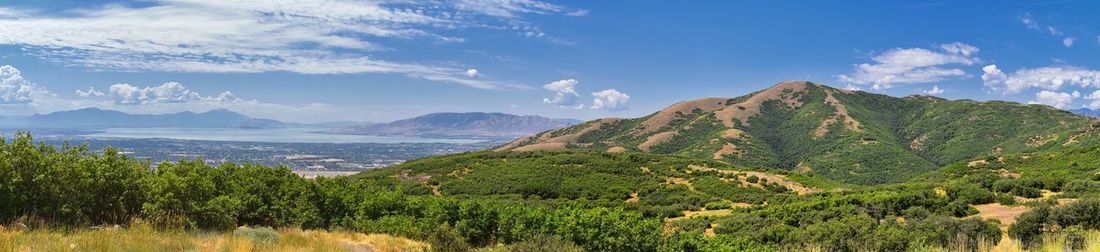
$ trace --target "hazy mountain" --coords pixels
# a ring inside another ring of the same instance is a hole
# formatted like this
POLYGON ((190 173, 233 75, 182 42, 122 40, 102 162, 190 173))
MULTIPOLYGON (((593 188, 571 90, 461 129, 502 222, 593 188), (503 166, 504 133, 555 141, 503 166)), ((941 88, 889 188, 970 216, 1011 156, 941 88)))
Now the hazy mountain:
POLYGON ((359 125, 335 128, 330 132, 342 134, 381 135, 394 135, 445 138, 481 138, 498 139, 519 137, 551 129, 573 125, 582 122, 577 120, 565 119, 554 119, 537 116, 523 116, 500 113, 488 113, 472 112, 470 113, 435 113, 388 123, 359 125))
POLYGON ((1094 117, 1100 117, 1100 110, 1096 110, 1087 108, 1080 108, 1076 109, 1068 110, 1076 114, 1089 116, 1094 117))
POLYGON ((76 110, 55 112, 46 114, 38 114, 27 117, 8 117, 0 125, 12 127, 55 128, 70 128, 87 129, 121 127, 167 127, 190 128, 278 128, 287 126, 283 122, 267 119, 256 119, 232 111, 221 109, 199 113, 189 112, 182 112, 170 114, 156 114, 152 115, 136 114, 130 114, 117 111, 94 108, 85 108, 76 110))
POLYGON ((612 152, 634 151, 687 156, 726 161, 739 165, 755 167, 776 167, 803 173, 817 174, 849 183, 873 184, 904 181, 942 166, 971 159, 981 155, 1033 151, 1077 145, 1084 141, 1092 141, 1093 119, 1046 106, 996 101, 947 100, 929 96, 894 97, 857 91, 848 91, 802 81, 790 81, 738 98, 710 98, 681 102, 645 117, 630 119, 606 118, 570 127, 552 130, 517 140, 497 149, 521 151, 573 148, 597 149, 612 152))

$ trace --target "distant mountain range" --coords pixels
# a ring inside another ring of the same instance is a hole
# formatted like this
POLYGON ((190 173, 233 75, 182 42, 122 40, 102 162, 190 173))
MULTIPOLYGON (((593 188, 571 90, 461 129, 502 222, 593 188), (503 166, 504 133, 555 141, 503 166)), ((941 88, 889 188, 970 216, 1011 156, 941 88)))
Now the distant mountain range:
POLYGON ((94 108, 86 108, 77 110, 53 112, 46 114, 38 114, 26 117, 11 117, 0 119, 0 126, 11 127, 56 128, 87 129, 114 128, 128 127, 133 128, 156 127, 191 128, 278 128, 287 127, 289 124, 276 120, 252 118, 232 111, 221 109, 199 113, 191 112, 182 112, 170 114, 155 114, 151 115, 139 114, 131 114, 117 111, 94 108))
POLYGON ((1096 110, 1087 108, 1080 108, 1076 109, 1069 110, 1069 111, 1074 113, 1077 114, 1089 116, 1094 117, 1100 117, 1100 110, 1096 110))
POLYGON ((529 115, 523 116, 500 113, 490 113, 472 112, 470 113, 435 113, 388 123, 359 125, 335 128, 330 133, 343 134, 372 135, 395 135, 440 138, 510 139, 552 129, 569 126, 581 123, 581 121, 570 119, 555 119, 529 115))

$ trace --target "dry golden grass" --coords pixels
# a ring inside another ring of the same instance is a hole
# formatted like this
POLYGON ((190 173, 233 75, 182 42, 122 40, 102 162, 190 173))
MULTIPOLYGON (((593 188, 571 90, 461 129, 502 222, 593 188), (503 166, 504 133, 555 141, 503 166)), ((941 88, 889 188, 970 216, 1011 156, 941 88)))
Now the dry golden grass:
POLYGON ((220 233, 211 233, 156 230, 145 225, 137 224, 127 228, 65 231, 53 230, 34 230, 30 231, 14 230, 0 226, 0 251, 426 251, 429 246, 424 243, 392 236, 374 234, 370 235, 350 232, 314 230, 284 229, 276 231, 278 239, 267 241, 236 235, 232 232, 220 233))

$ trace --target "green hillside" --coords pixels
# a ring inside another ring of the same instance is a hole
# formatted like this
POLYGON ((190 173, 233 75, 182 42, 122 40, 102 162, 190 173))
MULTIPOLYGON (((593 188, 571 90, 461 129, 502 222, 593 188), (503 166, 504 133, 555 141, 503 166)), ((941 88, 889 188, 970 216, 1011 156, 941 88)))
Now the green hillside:
POLYGON ((945 165, 993 153, 1016 153, 1082 145, 1095 142, 1093 119, 1041 105, 1025 105, 1008 102, 978 102, 967 100, 952 101, 928 96, 912 96, 901 98, 863 92, 842 90, 803 81, 789 81, 752 94, 732 99, 710 98, 678 103, 648 116, 634 119, 602 119, 571 127, 548 131, 501 146, 498 150, 526 151, 554 149, 590 149, 613 152, 627 151, 674 155, 723 161, 742 166, 775 168, 801 173, 815 174, 843 182, 866 185, 902 182, 945 165))

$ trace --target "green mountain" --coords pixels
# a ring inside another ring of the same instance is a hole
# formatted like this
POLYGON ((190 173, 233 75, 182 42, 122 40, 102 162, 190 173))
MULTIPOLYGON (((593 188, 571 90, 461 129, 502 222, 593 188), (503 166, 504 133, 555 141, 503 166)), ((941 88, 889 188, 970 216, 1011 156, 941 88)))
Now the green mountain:
POLYGON ((880 184, 906 181, 937 168, 991 154, 1040 151, 1095 142, 1094 131, 1098 126, 1094 119, 1046 106, 997 101, 948 100, 929 96, 895 97, 858 91, 843 90, 804 81, 788 81, 748 95, 734 98, 710 98, 681 102, 644 117, 632 119, 607 118, 544 132, 517 140, 495 149, 499 151, 523 151, 566 149, 593 149, 611 152, 643 152, 719 160, 741 166, 779 168, 794 172, 824 176, 837 181, 856 184, 880 184))

